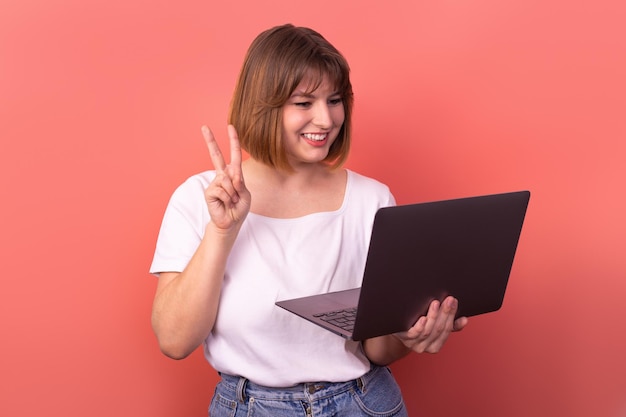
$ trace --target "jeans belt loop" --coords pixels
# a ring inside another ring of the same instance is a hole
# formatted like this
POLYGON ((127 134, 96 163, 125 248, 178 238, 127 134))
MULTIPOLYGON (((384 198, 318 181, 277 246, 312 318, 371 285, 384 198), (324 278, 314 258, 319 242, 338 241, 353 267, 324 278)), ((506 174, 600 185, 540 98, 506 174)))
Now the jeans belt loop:
POLYGON ((247 382, 247 379, 243 377, 240 377, 236 387, 237 393, 237 399, 241 404, 245 403, 246 398, 245 394, 245 390, 247 382))
POLYGON ((363 377, 360 377, 356 379, 357 387, 358 387, 360 391, 364 393, 365 391, 365 381, 363 377))

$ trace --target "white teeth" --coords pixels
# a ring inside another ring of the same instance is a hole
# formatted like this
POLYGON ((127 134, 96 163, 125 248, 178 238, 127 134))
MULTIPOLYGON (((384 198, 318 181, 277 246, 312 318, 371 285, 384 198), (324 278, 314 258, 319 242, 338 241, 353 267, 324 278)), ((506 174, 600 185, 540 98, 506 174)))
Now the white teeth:
POLYGON ((309 140, 320 141, 325 139, 327 135, 325 134, 312 134, 306 133, 302 135, 309 140))

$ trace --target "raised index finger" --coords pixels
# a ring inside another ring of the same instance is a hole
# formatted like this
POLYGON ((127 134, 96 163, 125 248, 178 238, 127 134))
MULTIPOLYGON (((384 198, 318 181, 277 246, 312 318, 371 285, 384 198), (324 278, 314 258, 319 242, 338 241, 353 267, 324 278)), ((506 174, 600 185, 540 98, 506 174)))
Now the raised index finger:
POLYGON ((211 159, 215 169, 219 171, 224 171, 226 168, 226 164, 223 157, 222 153, 211 131, 205 124, 201 129, 204 138, 210 154, 211 159))

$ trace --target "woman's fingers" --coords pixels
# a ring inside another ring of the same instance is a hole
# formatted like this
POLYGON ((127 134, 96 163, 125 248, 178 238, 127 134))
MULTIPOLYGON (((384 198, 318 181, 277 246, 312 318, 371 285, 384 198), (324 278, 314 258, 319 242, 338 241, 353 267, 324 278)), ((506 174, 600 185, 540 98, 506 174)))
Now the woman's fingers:
POLYGON ((218 171, 223 171, 227 168, 221 151, 217 143, 211 130, 204 124, 201 129, 205 142, 209 151, 210 155, 214 168, 218 171))
POLYGON ((227 228, 241 221, 246 215, 249 209, 250 201, 250 194, 244 184, 242 166, 242 152, 235 126, 229 125, 228 130, 231 158, 230 163, 226 164, 223 154, 211 130, 206 126, 202 126, 201 130, 207 146, 216 173, 215 177, 205 191, 205 197, 212 220, 221 227, 227 228))
POLYGON ((445 343, 451 332, 455 330, 455 324, 460 331, 467 323, 467 318, 460 318, 455 322, 455 317, 458 306, 458 301, 452 297, 448 297, 442 303, 436 300, 432 302, 426 315, 419 318, 413 327, 406 332, 398 335, 406 346, 419 353, 424 352, 435 353, 439 351, 445 343))
POLYGON ((224 203, 227 208, 240 200, 234 182, 242 181, 241 166, 241 151, 236 131, 232 125, 228 127, 231 145, 231 156, 232 160, 230 165, 226 165, 225 160, 217 142, 211 130, 206 126, 202 126, 201 130, 211 157, 212 162, 216 172, 215 185, 219 186, 228 194, 228 198, 220 198, 224 203))
POLYGON ((233 125, 228 125, 228 131, 230 142, 230 153, 231 161, 230 165, 232 168, 241 172, 242 160, 242 153, 240 144, 237 132, 233 125))
POLYGON ((242 151, 237 132, 233 125, 228 125, 228 131, 230 142, 230 153, 231 161, 229 165, 229 169, 231 173, 231 177, 235 188, 238 192, 246 192, 245 188, 242 167, 242 151))

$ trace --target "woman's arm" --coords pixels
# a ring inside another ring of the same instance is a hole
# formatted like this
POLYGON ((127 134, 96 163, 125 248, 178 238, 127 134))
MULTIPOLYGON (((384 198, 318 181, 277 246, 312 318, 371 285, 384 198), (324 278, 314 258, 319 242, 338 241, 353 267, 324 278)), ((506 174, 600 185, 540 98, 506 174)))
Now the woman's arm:
POLYGON ((363 347, 366 355, 371 362, 381 366, 385 366, 407 355, 411 350, 407 347, 397 338, 393 335, 387 335, 365 340, 363 343, 363 347))
POLYGON ((204 236, 196 252, 183 272, 164 272, 160 274, 152 311, 152 326, 163 354, 175 359, 185 358, 199 346, 212 330, 216 316, 227 257, 236 237, 236 232, 229 235, 222 234, 209 222, 204 236))
POLYGON ((161 272, 152 310, 152 325, 162 351, 168 356, 177 359, 184 358, 199 346, 212 330, 217 314, 221 289, 228 257, 241 227, 250 209, 251 197, 243 181, 242 167, 242 155, 237 133, 232 125, 228 127, 230 141, 231 163, 227 165, 212 132, 204 125, 202 131, 217 174, 204 193, 211 221, 207 224, 203 238, 191 259, 182 272, 161 272))

